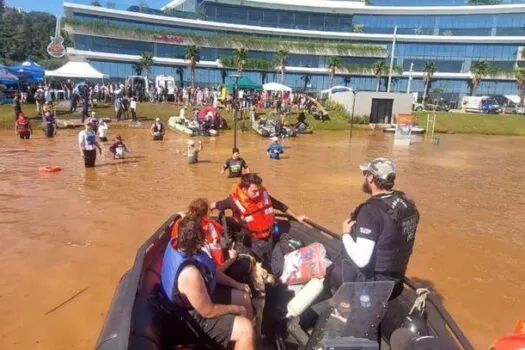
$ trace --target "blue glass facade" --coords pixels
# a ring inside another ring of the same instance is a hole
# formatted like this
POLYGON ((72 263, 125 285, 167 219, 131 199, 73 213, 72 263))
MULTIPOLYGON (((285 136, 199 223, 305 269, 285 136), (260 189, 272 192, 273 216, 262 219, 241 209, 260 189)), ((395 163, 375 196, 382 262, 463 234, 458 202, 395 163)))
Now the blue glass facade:
POLYGON ((346 32, 356 31, 355 24, 360 27, 359 31, 367 33, 392 33, 394 26, 398 25, 398 33, 403 34, 432 35, 453 35, 457 36, 474 35, 498 36, 505 35, 525 35, 525 14, 483 14, 461 15, 352 15, 327 14, 268 9, 220 4, 209 2, 201 3, 206 20, 221 22, 283 28, 346 32))
MULTIPOLYGON (((220 4, 195 0, 195 8, 204 10, 207 20, 263 26, 338 31, 355 31, 354 24, 360 24, 363 33, 391 33, 394 25, 398 25, 398 33, 460 36, 465 35, 486 36, 491 39, 501 35, 525 35, 525 14, 453 15, 406 16, 392 15, 353 15, 325 14, 280 10, 270 10, 220 4)), ((491 68, 511 72, 517 64, 521 44, 484 44, 444 42, 439 43, 417 42, 406 42, 399 38, 395 53, 395 65, 407 72, 412 64, 415 72, 421 71, 426 63, 433 60, 437 67, 437 73, 448 73, 463 74, 463 78, 447 79, 434 78, 429 91, 440 90, 451 100, 459 100, 461 96, 470 92, 467 74, 475 61, 487 60, 491 68)), ((87 30, 85 34, 75 34, 73 38, 77 50, 118 54, 139 55, 150 51, 156 58, 184 58, 185 45, 130 39, 122 39, 94 36, 87 30)), ((134 12, 127 18, 107 15, 101 16, 72 11, 72 18, 83 21, 97 21, 129 27, 130 32, 146 29, 149 33, 186 34, 205 36, 217 36, 237 33, 224 30, 195 28, 178 25, 155 23, 134 19, 134 12)), ((311 89, 320 90, 329 87, 327 68, 328 57, 323 53, 301 54, 291 52, 286 66, 321 68, 327 73, 310 74, 286 72, 285 84, 297 89, 304 89, 304 75, 311 75, 311 89)), ((114 80, 122 80, 133 73, 133 62, 89 59, 94 67, 107 74, 114 80)), ((518 94, 518 88, 510 75, 508 80, 484 78, 478 88, 478 94, 518 94)), ((370 74, 358 74, 336 75, 334 84, 352 86, 361 90, 375 90, 377 80, 370 74)), ((196 72, 197 84, 204 86, 213 86, 222 82, 220 68, 198 68, 196 72)), ((232 56, 232 48, 200 47, 201 61, 215 61, 219 56, 232 56)), ((342 64, 370 67, 379 59, 388 59, 376 57, 356 57, 342 56, 342 64)), ((243 73, 255 81, 261 81, 264 74, 267 81, 279 81, 280 77, 276 71, 265 72, 247 71, 243 73)), ((154 65, 151 70, 152 75, 167 74, 179 79, 174 65, 154 65)), ((260 50, 249 50, 248 58, 274 60, 275 52, 260 50)), ((406 92, 408 78, 393 78, 393 91, 406 92)), ((420 78, 415 78, 411 85, 411 91, 423 92, 424 84, 420 78)), ((390 53, 391 42, 354 40, 359 44, 378 44, 386 46, 390 53)), ((190 79, 190 71, 184 66, 183 80, 187 83, 190 79)), ((431 1, 419 0, 418 5, 431 5, 431 1)), ((382 90, 386 90, 386 77, 381 84, 382 90)), ((439 5, 450 5, 453 0, 439 5)), ((253 34, 254 41, 261 36, 253 34)), ((272 36, 277 38, 285 34, 272 36)), ((353 43, 350 39, 344 43, 353 43)))
MULTIPOLYGON (((435 0, 368 0, 368 4, 376 6, 437 6, 438 4, 435 0)), ((439 6, 460 6, 469 5, 471 1, 469 0, 440 0, 439 2, 439 6)), ((525 3, 525 0, 500 0, 500 4, 516 4, 525 3)))

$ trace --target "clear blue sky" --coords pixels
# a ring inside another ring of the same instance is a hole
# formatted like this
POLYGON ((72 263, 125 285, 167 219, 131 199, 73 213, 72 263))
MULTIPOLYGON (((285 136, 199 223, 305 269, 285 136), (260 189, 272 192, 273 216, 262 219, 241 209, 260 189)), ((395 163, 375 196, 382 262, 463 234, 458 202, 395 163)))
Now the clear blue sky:
MULTIPOLYGON (((25 11, 39 11, 48 12, 52 13, 56 15, 61 15, 63 12, 63 5, 62 5, 64 1, 60 0, 8 0, 4 1, 9 5, 21 8, 25 11)), ((169 0, 146 0, 146 2, 150 7, 155 8, 159 8, 165 5, 171 1, 169 0)), ((119 5, 136 5, 140 2, 136 0, 117 0, 112 2, 116 3, 119 8, 119 5)), ((88 4, 92 1, 88 0, 70 0, 70 2, 78 2, 88 4)), ((104 5, 106 4, 107 0, 98 0, 104 5)))

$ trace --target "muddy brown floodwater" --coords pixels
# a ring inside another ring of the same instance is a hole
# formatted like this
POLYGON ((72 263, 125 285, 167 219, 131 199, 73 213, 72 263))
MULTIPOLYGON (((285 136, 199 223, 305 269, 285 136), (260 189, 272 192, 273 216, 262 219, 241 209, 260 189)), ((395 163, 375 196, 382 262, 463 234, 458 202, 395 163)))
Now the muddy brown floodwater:
MULTIPOLYGON (((55 139, 46 139, 39 133, 29 141, 20 141, 7 131, 0 132, 0 349, 91 349, 94 345, 118 279, 131 266, 137 248, 170 214, 184 209, 190 200, 200 196, 215 200, 225 198, 236 182, 221 176, 219 171, 231 148, 231 133, 212 139, 203 139, 202 163, 189 166, 176 151, 184 148, 185 138, 169 132, 164 142, 150 142, 147 130, 126 130, 121 133, 132 152, 125 161, 112 161, 106 146, 96 168, 85 170, 77 149, 75 131, 62 131, 55 139), (59 165, 64 171, 54 175, 41 176, 37 169, 46 165, 59 165)), ((286 151, 282 161, 271 161, 265 157, 266 141, 252 134, 240 135, 239 142, 242 154, 252 170, 261 174, 270 193, 288 203, 295 210, 337 231, 350 211, 366 197, 360 191, 362 177, 357 167, 362 161, 378 156, 392 156, 399 166, 398 188, 404 190, 417 201, 422 217, 408 274, 430 284, 443 299, 446 306, 477 348, 486 348, 496 336, 511 333, 515 320, 525 317, 525 270, 523 266, 525 243, 525 195, 522 184, 525 171, 525 139, 513 137, 442 135, 440 146, 419 142, 404 150, 392 150, 392 137, 382 135, 354 137, 350 144, 347 132, 320 132, 286 141, 286 151)))

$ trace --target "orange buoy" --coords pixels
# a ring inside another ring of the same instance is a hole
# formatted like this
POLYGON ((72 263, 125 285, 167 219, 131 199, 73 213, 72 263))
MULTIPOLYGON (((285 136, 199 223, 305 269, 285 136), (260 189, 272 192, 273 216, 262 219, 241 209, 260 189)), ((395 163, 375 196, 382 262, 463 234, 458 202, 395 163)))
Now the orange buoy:
POLYGON ((51 173, 58 172, 62 170, 61 167, 57 166, 44 166, 46 167, 41 167, 39 168, 39 172, 44 173, 51 173))
POLYGON ((516 323, 514 332, 512 335, 500 337, 496 339, 489 349, 493 350, 516 350, 525 348, 525 320, 521 320, 516 323))

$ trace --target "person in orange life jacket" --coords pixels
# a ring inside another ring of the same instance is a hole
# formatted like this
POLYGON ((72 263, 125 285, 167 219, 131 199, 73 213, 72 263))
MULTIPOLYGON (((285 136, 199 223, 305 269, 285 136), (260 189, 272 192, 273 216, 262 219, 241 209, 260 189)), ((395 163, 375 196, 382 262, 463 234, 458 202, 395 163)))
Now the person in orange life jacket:
POLYGON ((19 112, 17 120, 16 118, 15 127, 15 134, 21 138, 22 139, 29 139, 32 132, 32 128, 31 126, 28 118, 26 118, 23 112, 19 112))
POLYGON ((233 220, 228 220, 228 224, 233 231, 246 233, 245 237, 244 245, 249 248, 255 257, 262 261, 264 265, 269 263, 272 245, 270 239, 272 235, 275 221, 274 214, 274 209, 290 215, 295 218, 300 222, 304 222, 305 216, 298 216, 289 208, 283 203, 270 196, 267 191, 262 185, 262 179, 255 173, 243 174, 240 183, 229 197, 221 201, 212 203, 212 209, 216 209, 222 211, 229 209, 233 211, 233 220))
POLYGON ((412 251, 415 240, 415 235, 419 219, 419 213, 414 202, 407 198, 404 193, 393 189, 396 176, 396 166, 392 160, 384 158, 378 158, 360 166, 364 176, 363 191, 371 196, 367 201, 356 208, 349 219, 344 221, 342 240, 344 248, 339 260, 334 261, 333 271, 330 275, 330 281, 332 292, 336 291, 341 283, 368 280, 374 281, 389 280, 396 282, 391 298, 397 297, 402 292, 402 282, 412 251))
POLYGON ((207 245, 201 222, 191 217, 181 219, 176 239, 172 238, 166 248, 161 267, 161 289, 174 308, 188 310, 189 315, 198 323, 209 338, 222 348, 227 348, 230 342, 234 343, 234 349, 255 349, 253 327, 250 320, 252 316, 248 311, 246 306, 251 302, 250 295, 245 292, 245 285, 236 282, 221 271, 215 268, 213 261, 203 248, 207 245))
MULTIPOLYGON (((202 198, 198 198, 190 203, 187 213, 178 213, 182 217, 190 217, 201 222, 202 228, 205 234, 208 245, 206 248, 209 249, 214 261, 219 269, 222 271, 226 271, 237 259, 238 254, 235 249, 230 249, 228 252, 228 256, 225 256, 222 246, 222 238, 221 234, 223 229, 222 225, 212 219, 209 215, 209 204, 207 200, 202 198)), ((173 227, 171 231, 171 237, 176 237, 177 235, 180 220, 178 220, 173 227)))

